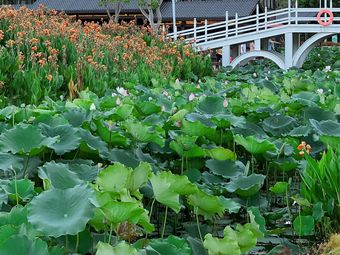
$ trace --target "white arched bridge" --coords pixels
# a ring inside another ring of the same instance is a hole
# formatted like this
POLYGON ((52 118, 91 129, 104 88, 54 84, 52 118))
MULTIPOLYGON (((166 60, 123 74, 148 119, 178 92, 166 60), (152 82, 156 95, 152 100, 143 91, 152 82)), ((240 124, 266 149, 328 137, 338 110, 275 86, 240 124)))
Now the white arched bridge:
POLYGON ((297 0, 293 8, 290 0, 287 8, 268 12, 267 7, 261 14, 257 5, 255 15, 239 18, 236 12, 234 19, 230 19, 227 11, 225 21, 211 24, 206 21, 204 26, 197 26, 196 18, 194 21, 194 27, 190 29, 184 30, 169 34, 172 38, 176 39, 180 37, 186 41, 192 43, 194 48, 199 51, 222 48, 222 66, 230 66, 235 67, 246 63, 250 60, 258 58, 266 58, 271 60, 281 68, 286 70, 292 67, 301 67, 306 59, 310 51, 326 38, 335 35, 340 34, 340 8, 333 7, 332 0, 327 8, 326 0, 324 8, 299 8, 297 0), (283 37, 282 45, 284 48, 284 53, 279 53, 272 49, 268 50, 268 45, 276 43, 272 38, 278 37, 283 37), (251 43, 253 46, 251 50, 245 52, 241 50, 242 45, 251 43), (302 42, 300 34, 309 34, 308 39, 302 42))

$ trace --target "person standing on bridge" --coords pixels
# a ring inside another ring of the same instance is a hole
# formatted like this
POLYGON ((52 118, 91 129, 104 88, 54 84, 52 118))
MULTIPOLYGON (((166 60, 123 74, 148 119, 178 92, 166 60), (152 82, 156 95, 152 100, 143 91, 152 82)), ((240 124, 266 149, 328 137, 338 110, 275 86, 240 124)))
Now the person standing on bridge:
POLYGON ((275 51, 275 44, 276 44, 280 45, 281 43, 276 41, 272 38, 270 38, 268 42, 268 51, 275 51))

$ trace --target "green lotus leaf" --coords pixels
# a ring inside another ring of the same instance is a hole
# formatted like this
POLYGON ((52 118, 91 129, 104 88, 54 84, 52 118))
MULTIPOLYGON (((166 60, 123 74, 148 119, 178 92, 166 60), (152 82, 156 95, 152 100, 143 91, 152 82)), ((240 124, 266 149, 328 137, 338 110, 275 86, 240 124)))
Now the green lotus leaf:
POLYGON ((193 255, 208 255, 207 250, 204 248, 203 243, 199 238, 195 238, 190 236, 188 236, 187 239, 186 239, 190 246, 193 255))
POLYGON ((296 217, 293 223, 294 231, 300 236, 304 236, 313 235, 314 233, 314 218, 311 216, 303 216, 299 215, 301 216, 296 217))
POLYGON ((223 215, 225 209, 224 205, 218 197, 211 195, 208 194, 200 190, 197 190, 199 191, 191 195, 189 195, 188 200, 189 204, 193 206, 195 208, 197 208, 197 213, 200 215, 204 216, 205 219, 210 219, 217 214, 218 215, 223 215))
POLYGON ((157 252, 162 255, 189 255, 193 254, 188 244, 184 239, 171 235, 165 239, 152 239, 149 244, 150 248, 151 247, 157 252))
MULTIPOLYGON (((263 233, 265 233, 267 232, 266 227, 266 223, 265 219, 261 214, 260 209, 257 207, 253 206, 247 208, 248 214, 250 214, 251 219, 251 223, 253 227, 254 230, 255 228, 255 232, 256 236, 258 233, 261 237, 263 235, 257 231, 259 230, 263 233)), ((259 237, 258 235, 257 237, 259 237)))
POLYGON ((158 105, 152 102, 146 101, 141 101, 136 104, 137 109, 143 114, 147 116, 153 114, 153 113, 157 113, 161 112, 161 106, 158 105))
POLYGON ((182 122, 182 127, 181 129, 183 133, 189 136, 194 136, 198 137, 201 136, 205 136, 210 138, 214 136, 215 132, 216 134, 215 128, 205 126, 205 125, 198 121, 196 122, 192 122, 184 120, 182 122))
POLYGON ((238 195, 246 197, 252 196, 256 194, 261 188, 263 184, 266 177, 264 175, 256 174, 251 174, 253 175, 245 176, 240 176, 236 178, 232 179, 232 181, 227 184, 226 185, 227 190, 232 193, 236 192, 238 195))
POLYGON ((216 159, 211 159, 206 161, 206 167, 211 170, 214 174, 221 176, 225 178, 231 178, 236 177, 243 174, 245 170, 245 167, 242 162, 238 161, 232 161, 228 160, 224 161, 214 160, 216 159))
POLYGON ((275 160, 274 159, 271 163, 270 161, 270 166, 275 167, 273 168, 281 171, 288 172, 297 169, 298 165, 298 161, 291 157, 287 157, 289 158, 282 158, 275 160))
POLYGON ((198 108, 201 112, 209 114, 215 114, 222 113, 226 112, 226 108, 224 106, 224 99, 223 97, 213 96, 207 96, 199 103, 198 108))
POLYGON ((157 201, 171 208, 177 213, 180 211, 181 205, 179 201, 179 195, 185 195, 192 194, 197 192, 197 187, 189 181, 186 176, 181 176, 175 175, 170 172, 165 171, 158 174, 157 175, 153 174, 150 179, 152 185, 155 198, 157 201))
POLYGON ((216 147, 218 148, 208 149, 205 150, 207 156, 213 159, 222 161, 229 160, 236 160, 236 154, 232 151, 228 149, 220 147, 216 147))
POLYGON ((116 225, 123 222, 128 221, 134 224, 138 223, 141 217, 144 212, 144 209, 140 207, 138 203, 128 202, 127 202, 110 201, 110 202, 100 208, 100 209, 103 213, 108 221, 113 224, 116 225))
POLYGON ((10 198, 15 201, 16 200, 16 196, 18 195, 18 199, 23 200, 27 200, 31 199, 34 195, 34 183, 31 181, 27 179, 23 179, 19 180, 12 180, 6 185, 2 186, 4 191, 8 194, 9 198, 10 198))
POLYGON ((122 189, 126 188, 129 177, 132 171, 132 169, 130 169, 119 163, 115 163, 115 164, 108 167, 99 173, 97 180, 97 184, 101 187, 101 189, 105 191, 109 191, 118 193, 122 191, 122 189))
POLYGON ((317 103, 320 101, 320 97, 316 94, 311 92, 304 91, 297 94, 292 95, 292 100, 293 102, 297 102, 302 105, 310 107, 317 107, 317 103))
POLYGON ((303 110, 301 116, 306 120, 313 119, 317 121, 322 121, 331 120, 336 121, 336 116, 334 113, 334 112, 324 110, 324 109, 317 107, 308 107, 303 110))
POLYGON ((137 167, 140 161, 133 152, 133 151, 117 149, 112 149, 107 155, 107 159, 113 163, 114 163, 118 162, 123 164, 128 167, 133 167, 133 168, 137 167))
POLYGON ((14 128, 7 131, 1 134, 0 139, 0 150, 3 152, 12 152, 13 154, 17 154, 33 156, 38 154, 43 151, 45 147, 49 147, 53 145, 57 140, 57 138, 52 138, 43 136, 42 132, 38 127, 31 125, 19 124, 14 128))
POLYGON ((86 130, 80 129, 79 131, 82 142, 80 147, 82 151, 83 151, 86 153, 96 153, 94 154, 100 153, 98 154, 102 156, 108 154, 107 144, 98 137, 91 134, 91 132, 86 130))
POLYGON ((55 188, 60 189, 65 189, 72 188, 84 182, 78 178, 77 174, 69 170, 68 165, 59 163, 52 162, 48 162, 43 165, 43 166, 39 168, 38 173, 39 177, 44 181, 45 187, 46 185, 48 186, 44 188, 49 188, 50 185, 55 188))
POLYGON ((220 196, 220 200, 222 203, 225 209, 230 213, 238 213, 242 206, 237 202, 232 199, 223 197, 224 196, 220 196))
POLYGON ((241 255, 241 251, 237 241, 233 239, 222 239, 214 237, 209 233, 204 238, 204 247, 209 251, 209 255, 241 255))
POLYGON ((135 168, 129 177, 130 177, 128 180, 127 186, 129 190, 134 191, 138 190, 138 189, 146 184, 151 176, 152 170, 152 168, 150 164, 143 162, 141 162, 139 166, 135 168))
POLYGON ((242 122, 238 123, 235 124, 233 130, 232 130, 234 134, 238 134, 243 136, 246 137, 251 136, 255 136, 256 138, 263 139, 267 138, 268 136, 261 127, 249 121, 245 121, 245 123, 242 122))
POLYGON ((28 206, 28 221, 39 231, 48 236, 58 237, 64 235, 75 235, 84 230, 87 223, 93 216, 93 206, 90 201, 93 195, 93 193, 91 189, 84 185, 80 185, 67 189, 53 189, 43 192, 34 198, 28 206))
POLYGON ((124 242, 121 242, 114 247, 113 247, 109 244, 101 242, 98 242, 97 247, 96 245, 97 250, 96 255, 136 255, 138 254, 136 249, 132 246, 124 242))
POLYGON ((181 109, 172 116, 170 117, 172 118, 170 118, 172 122, 182 121, 186 115, 189 111, 186 109, 181 109))
POLYGON ((277 115, 265 119, 263 122, 263 127, 265 131, 270 133, 274 136, 282 136, 288 133, 294 128, 296 121, 295 119, 289 116, 277 115))
POLYGON ((318 121, 311 119, 310 122, 315 131, 320 135, 339 137, 340 137, 340 123, 330 120, 318 122, 318 121))
POLYGON ((22 235, 14 235, 1 244, 0 245, 0 255, 10 255, 8 254, 15 255, 23 254, 28 255, 49 255, 47 243, 38 238, 37 238, 33 240, 29 240, 26 236, 22 235))
POLYGON ((171 141, 169 147, 176 152, 179 156, 187 158, 201 158, 205 157, 206 154, 204 149, 203 149, 199 146, 195 144, 188 150, 183 150, 183 144, 179 144, 179 143, 175 141, 171 141))
POLYGON ((236 116, 232 114, 217 114, 212 116, 212 121, 217 125, 220 127, 224 127, 226 128, 232 126, 241 126, 245 124, 246 122, 246 120, 244 116, 236 116))
POLYGON ((235 135, 234 138, 236 143, 243 146, 246 150, 252 154, 262 154, 268 151, 274 151, 276 150, 276 146, 272 143, 267 140, 260 140, 256 138, 253 136, 244 137, 239 135, 235 135))
POLYGON ((52 149, 53 149, 57 155, 62 155, 66 153, 76 149, 80 146, 81 138, 79 134, 78 129, 74 128, 70 125, 49 126, 44 124, 40 124, 40 126, 42 130, 44 135, 48 137, 58 137, 56 142, 48 147, 52 149))
POLYGON ((164 134, 164 130, 160 131, 157 130, 153 127, 145 125, 141 123, 130 121, 126 121, 124 125, 127 131, 127 132, 131 134, 133 138, 140 142, 153 143, 157 144, 162 147, 164 147, 165 143, 164 134))
POLYGON ((68 121, 72 126, 77 127, 81 127, 84 122, 89 120, 89 119, 88 115, 84 109, 80 108, 68 108, 66 112, 63 115, 68 121))
POLYGON ((186 116, 186 120, 190 122, 198 122, 205 126, 209 128, 216 128, 216 125, 210 120, 210 116, 208 117, 207 117, 204 115, 196 113, 192 113, 187 115, 186 116))
POLYGON ((0 170, 2 170, 5 172, 14 170, 17 172, 19 172, 23 167, 23 158, 20 157, 12 154, 10 153, 0 153, 0 170))
POLYGON ((274 186, 270 187, 270 191, 276 194, 281 194, 286 193, 289 186, 290 185, 286 182, 276 182, 274 186))
POLYGON ((288 135, 294 137, 307 137, 310 133, 312 131, 310 126, 300 126, 298 127, 297 127, 291 130, 288 135))
POLYGON ((91 182, 95 180, 96 180, 98 172, 98 166, 93 166, 91 161, 89 164, 79 164, 74 161, 71 161, 68 165, 69 170, 77 175, 80 180, 87 182, 91 182))
POLYGON ((13 236, 19 234, 19 228, 15 226, 11 225, 5 225, 0 227, 0 245, 8 239, 13 236))
POLYGON ((10 212, 0 212, 0 226, 9 225, 17 226, 17 227, 23 224, 27 224, 27 207, 24 207, 20 205, 13 207, 10 212))
POLYGON ((93 120, 96 125, 97 129, 97 133, 101 138, 104 141, 110 145, 121 146, 126 146, 129 144, 129 140, 122 134, 120 130, 115 130, 116 128, 112 126, 110 128, 109 124, 105 124, 103 120, 99 119, 97 120, 93 120))
POLYGON ((116 108, 115 115, 118 115, 120 118, 120 120, 124 120, 128 119, 131 115, 134 109, 134 106, 129 104, 124 104, 116 108))

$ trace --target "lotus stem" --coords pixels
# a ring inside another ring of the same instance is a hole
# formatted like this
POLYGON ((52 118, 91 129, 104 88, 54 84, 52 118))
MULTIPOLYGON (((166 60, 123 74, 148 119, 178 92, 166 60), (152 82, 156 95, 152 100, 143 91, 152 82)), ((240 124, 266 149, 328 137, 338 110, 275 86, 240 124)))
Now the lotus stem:
POLYGON ((76 240, 75 253, 77 254, 78 253, 79 241, 79 234, 78 232, 76 236, 76 240))
POLYGON ((26 178, 26 174, 28 166, 30 160, 30 156, 27 156, 25 163, 24 171, 23 172, 23 178, 26 178))
POLYGON ((14 182, 15 186, 15 191, 16 201, 16 205, 20 204, 19 203, 18 191, 17 182, 16 172, 14 170, 14 176, 15 184, 14 182))
MULTIPOLYGON (((155 198, 154 198, 151 204, 149 218, 149 222, 151 222, 151 219, 153 211, 155 200, 155 198)), ((145 239, 149 238, 148 237, 148 233, 146 233, 146 235, 145 239)))
POLYGON ((165 213, 164 222, 163 223, 163 227, 161 237, 162 240, 164 238, 165 230, 167 220, 168 208, 166 205, 165 213))
MULTIPOLYGON (((110 230, 109 234, 108 243, 109 244, 111 245, 111 241, 113 229, 113 225, 111 222, 110 226, 110 230)), ((118 237, 118 233, 117 231, 117 235, 118 237)))
POLYGON ((196 221, 199 235, 201 242, 203 243, 202 233, 201 233, 199 220, 198 213, 198 207, 195 208, 196 221))
POLYGON ((68 237, 66 234, 65 239, 65 254, 68 255, 69 253, 69 244, 68 237))

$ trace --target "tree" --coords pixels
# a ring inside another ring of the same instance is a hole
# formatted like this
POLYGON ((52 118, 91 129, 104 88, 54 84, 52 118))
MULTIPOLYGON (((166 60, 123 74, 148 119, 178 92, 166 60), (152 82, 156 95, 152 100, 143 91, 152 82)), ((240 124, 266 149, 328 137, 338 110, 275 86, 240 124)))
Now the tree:
POLYGON ((105 7, 107 14, 110 20, 114 21, 116 23, 120 22, 119 21, 119 16, 123 6, 123 1, 117 0, 99 0, 100 5, 104 7, 105 7), (110 12, 110 6, 112 3, 115 11, 114 17, 113 18, 110 12))
POLYGON ((138 0, 138 4, 139 8, 142 13, 147 19, 153 31, 158 32, 162 21, 162 16, 161 11, 160 9, 163 2, 163 0, 138 0), (155 14, 156 16, 156 23, 155 20, 155 14))

